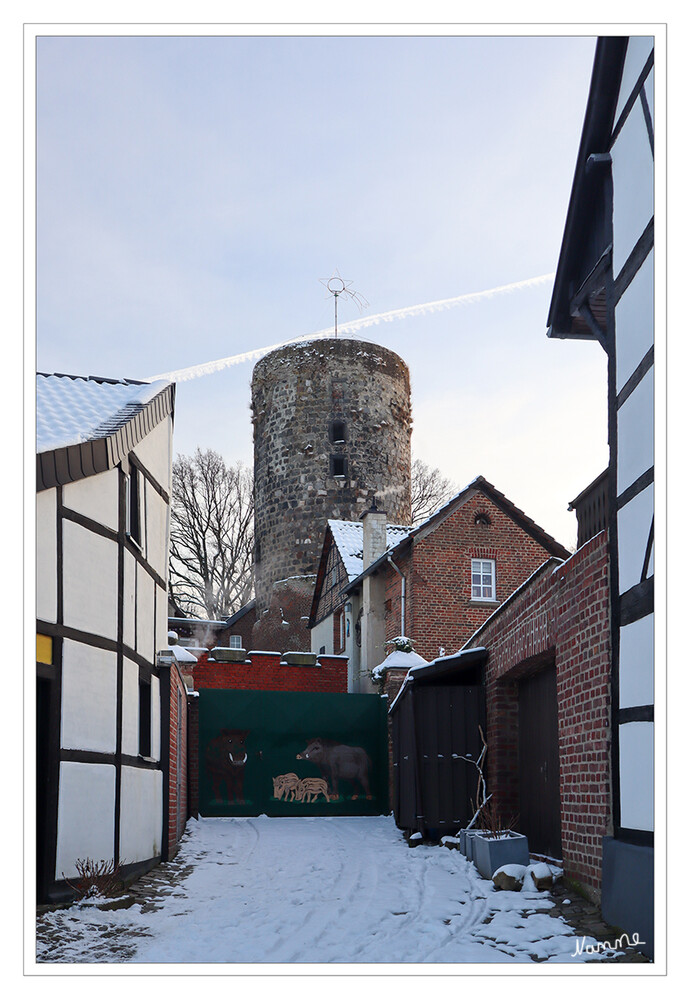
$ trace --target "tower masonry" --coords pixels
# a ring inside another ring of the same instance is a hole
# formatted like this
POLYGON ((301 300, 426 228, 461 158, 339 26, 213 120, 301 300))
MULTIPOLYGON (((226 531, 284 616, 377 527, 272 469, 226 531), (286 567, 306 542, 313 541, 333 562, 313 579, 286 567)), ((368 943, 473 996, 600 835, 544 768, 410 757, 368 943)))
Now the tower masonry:
POLYGON ((276 584, 295 577, 315 577, 327 519, 359 520, 373 500, 388 512, 390 522, 411 523, 411 415, 409 371, 403 360, 388 348, 352 339, 332 338, 284 346, 266 356, 255 366, 252 382, 255 494, 255 579, 258 612, 268 606, 276 584))

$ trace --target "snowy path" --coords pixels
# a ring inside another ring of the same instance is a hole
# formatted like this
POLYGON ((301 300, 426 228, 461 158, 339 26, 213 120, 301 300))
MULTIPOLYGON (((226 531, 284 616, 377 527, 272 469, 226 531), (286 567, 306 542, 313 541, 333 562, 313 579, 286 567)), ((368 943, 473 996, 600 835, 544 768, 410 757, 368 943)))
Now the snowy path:
POLYGON ((89 905, 76 905, 42 915, 37 960, 50 962, 225 963, 476 963, 592 960, 591 954, 574 958, 576 935, 562 919, 550 917, 548 893, 496 891, 457 850, 423 846, 410 849, 389 817, 311 818, 258 818, 248 819, 204 819, 190 822, 181 850, 181 861, 194 869, 161 900, 157 911, 143 911, 141 906, 106 912, 89 905))

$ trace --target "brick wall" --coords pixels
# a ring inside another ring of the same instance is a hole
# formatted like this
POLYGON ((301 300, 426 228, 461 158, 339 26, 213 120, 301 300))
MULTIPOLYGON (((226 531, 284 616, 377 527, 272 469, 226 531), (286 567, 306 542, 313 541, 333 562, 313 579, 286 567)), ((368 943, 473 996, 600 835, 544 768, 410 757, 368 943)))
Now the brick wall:
POLYGON ((179 837, 184 828, 189 813, 188 808, 188 729, 187 688, 177 667, 174 663, 170 669, 169 710, 169 756, 167 834, 167 850, 166 861, 174 857, 178 849, 179 837), (178 775, 179 777, 179 799, 178 796, 178 775), (180 773, 178 774, 178 760, 180 773), (180 704, 182 709, 178 711, 180 704))
POLYGON ((580 883, 597 899, 601 885, 602 836, 611 833, 610 762, 610 651, 608 555, 606 535, 603 531, 557 568, 551 563, 472 639, 472 646, 485 646, 489 652, 486 674, 488 763, 488 790, 493 792, 500 808, 509 814, 518 811, 518 680, 548 664, 555 663, 557 678, 562 843, 565 874, 580 883))
MULTIPOLYGON (((395 560, 406 577, 406 634, 415 641, 415 651, 429 661, 438 657, 440 647, 448 654, 458 651, 471 635, 551 554, 481 491, 471 495, 430 534, 417 539, 409 555, 395 560), (471 562, 473 558, 495 559, 496 563, 496 602, 473 601, 471 594, 471 562), (474 523, 477 514, 487 514, 490 524, 474 523)), ((391 639, 400 633, 401 622, 400 605, 401 582, 394 570, 390 566, 386 570, 386 639, 391 639)))
POLYGON ((315 666, 281 665, 282 653, 267 651, 250 651, 247 656, 248 663, 226 663, 210 661, 207 653, 203 654, 191 670, 196 690, 207 688, 216 689, 229 689, 347 693, 347 657, 319 655, 315 666))

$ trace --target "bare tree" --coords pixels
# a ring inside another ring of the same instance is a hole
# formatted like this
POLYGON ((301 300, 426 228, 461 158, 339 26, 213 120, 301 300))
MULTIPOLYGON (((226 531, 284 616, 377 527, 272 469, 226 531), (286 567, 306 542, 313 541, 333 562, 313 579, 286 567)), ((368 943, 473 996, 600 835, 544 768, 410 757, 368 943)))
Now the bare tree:
POLYGON ((230 467, 216 451, 197 449, 192 457, 181 455, 173 462, 170 553, 170 586, 171 596, 183 612, 195 615, 205 614, 209 619, 218 619, 233 613, 251 598, 253 590, 253 528, 254 520, 252 471, 240 462, 230 467))
POLYGON ((420 459, 414 459, 412 463, 411 488, 411 502, 412 524, 416 525, 427 519, 454 496, 457 491, 452 482, 443 476, 439 469, 430 467, 420 459))

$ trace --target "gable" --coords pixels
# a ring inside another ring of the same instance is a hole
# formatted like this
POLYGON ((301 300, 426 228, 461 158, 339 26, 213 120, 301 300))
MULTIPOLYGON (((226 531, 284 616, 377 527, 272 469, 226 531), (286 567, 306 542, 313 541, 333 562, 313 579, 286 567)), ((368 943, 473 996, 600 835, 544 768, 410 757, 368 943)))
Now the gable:
POLYGON ((507 518, 518 530, 529 537, 544 549, 548 554, 567 559, 571 553, 512 503, 490 483, 480 476, 439 511, 417 528, 413 535, 415 547, 434 534, 441 531, 440 538, 447 532, 456 531, 458 523, 468 522, 467 527, 473 539, 470 543, 476 544, 491 543, 488 539, 491 534, 491 524, 486 531, 480 524, 474 524, 475 516, 482 513, 485 507, 491 521, 492 514, 507 518), (484 543, 480 540, 484 536, 484 543))
POLYGON ((310 628, 334 612, 342 602, 342 591, 349 581, 349 575, 330 526, 327 529, 316 581, 309 623, 310 628))

